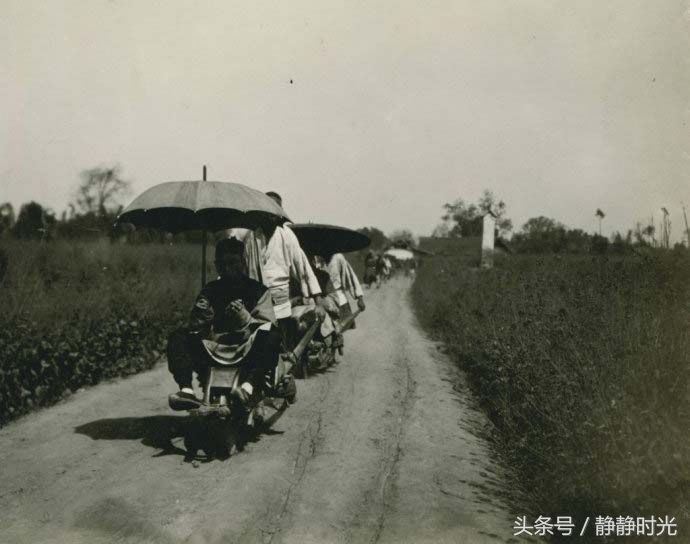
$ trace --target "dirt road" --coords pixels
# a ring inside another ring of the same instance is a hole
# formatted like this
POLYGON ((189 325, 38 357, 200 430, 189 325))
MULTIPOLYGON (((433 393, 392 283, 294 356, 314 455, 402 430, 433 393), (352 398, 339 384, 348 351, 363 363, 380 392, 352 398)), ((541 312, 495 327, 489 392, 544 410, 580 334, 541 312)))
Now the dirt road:
POLYGON ((346 333, 346 352, 342 362, 326 373, 298 382, 300 400, 275 423, 272 429, 227 462, 184 463, 183 439, 187 418, 170 412, 165 398, 175 387, 164 365, 129 379, 91 388, 54 407, 29 416, 0 430, 0 542, 142 543, 224 543, 233 542, 288 543, 511 542, 513 519, 491 491, 501 487, 501 471, 490 459, 487 446, 472 432, 485 423, 462 393, 452 389, 457 378, 451 366, 419 332, 407 300, 408 283, 398 279, 368 294, 368 310, 358 319, 358 329, 346 333))

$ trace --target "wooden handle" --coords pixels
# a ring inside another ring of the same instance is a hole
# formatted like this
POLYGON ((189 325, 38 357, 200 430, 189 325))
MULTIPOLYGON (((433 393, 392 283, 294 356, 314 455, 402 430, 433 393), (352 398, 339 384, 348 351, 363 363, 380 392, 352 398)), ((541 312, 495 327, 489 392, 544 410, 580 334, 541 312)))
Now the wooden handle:
POLYGON ((297 345, 292 352, 295 359, 298 360, 301 356, 304 350, 313 337, 322 321, 316 320, 310 327, 306 332, 300 341, 297 345))

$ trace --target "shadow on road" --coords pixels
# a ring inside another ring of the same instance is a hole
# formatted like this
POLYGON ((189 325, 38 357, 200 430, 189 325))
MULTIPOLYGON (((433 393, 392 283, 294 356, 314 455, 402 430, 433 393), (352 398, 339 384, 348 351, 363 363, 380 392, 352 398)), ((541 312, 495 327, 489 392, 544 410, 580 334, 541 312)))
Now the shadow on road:
MULTIPOLYGON (((267 425, 260 430, 248 429, 242 432, 232 431, 230 438, 227 433, 228 425, 218 426, 203 425, 199 420, 188 416, 157 415, 155 416, 112 418, 100 419, 75 427, 75 433, 85 435, 94 440, 140 440, 143 445, 159 451, 152 456, 157 457, 172 455, 184 456, 186 462, 199 461, 207 462, 215 459, 224 460, 229 457, 234 445, 237 451, 242 451, 247 443, 257 443, 263 434, 268 435, 282 434, 282 431, 273 430, 267 425), (198 451, 203 451, 205 456, 199 456, 198 451), (182 438, 184 449, 180 444, 182 438)), ((283 413, 279 411, 266 424, 273 424, 283 413)))
POLYGON ((189 417, 183 416, 176 416, 159 415, 155 416, 112 418, 100 419, 75 427, 75 433, 85 435, 94 440, 140 440, 143 445, 159 450, 158 456, 172 454, 187 455, 186 451, 172 444, 173 439, 187 436, 193 432, 193 423, 189 417))

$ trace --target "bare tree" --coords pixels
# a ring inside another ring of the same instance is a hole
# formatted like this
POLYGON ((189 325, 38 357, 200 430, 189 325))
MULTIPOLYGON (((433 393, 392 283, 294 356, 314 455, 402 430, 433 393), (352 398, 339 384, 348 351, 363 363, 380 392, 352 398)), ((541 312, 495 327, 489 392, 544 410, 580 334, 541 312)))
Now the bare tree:
POLYGON ((594 215, 598 218, 599 222, 599 234, 601 237, 602 233, 602 221, 605 216, 605 213, 600 209, 598 207, 594 215))
POLYGON ((442 221, 449 227, 448 235, 453 237, 480 236, 482 232, 482 218, 488 212, 492 212, 496 218, 496 226, 501 236, 507 235, 513 228, 512 221, 506 217, 506 205, 504 201, 500 200, 489 190, 484 191, 477 204, 467 204, 464 199, 460 198, 453 202, 444 204, 445 213, 442 217, 442 221))
POLYGON ((431 236, 437 238, 445 238, 449 237, 451 229, 448 221, 443 221, 436 226, 432 232, 431 236))
POLYGON ((117 207, 119 198, 127 195, 130 191, 130 182, 121 178, 119 165, 107 168, 97 167, 86 170, 81 173, 82 182, 77 190, 76 197, 77 206, 86 214, 93 214, 101 217, 106 215, 117 207))
POLYGON ((492 191, 485 189, 482 194, 478 202, 478 207, 481 211, 482 216, 489 212, 493 213, 496 219, 496 228, 500 236, 506 235, 512 230, 513 226, 512 221, 506 217, 507 207, 504 201, 497 198, 492 191))
POLYGON ((655 240, 654 236, 656 231, 656 229, 653 223, 649 223, 642 231, 643 235, 647 236, 649 240, 649 244, 652 246, 656 245, 655 244, 655 240))

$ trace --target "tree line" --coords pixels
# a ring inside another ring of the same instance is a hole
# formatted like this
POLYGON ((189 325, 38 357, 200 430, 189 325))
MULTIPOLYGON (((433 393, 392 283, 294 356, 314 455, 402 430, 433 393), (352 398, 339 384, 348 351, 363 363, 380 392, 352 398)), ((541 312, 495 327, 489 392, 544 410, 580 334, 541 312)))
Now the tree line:
POLYGON ((126 228, 120 231, 113 229, 114 221, 122 209, 121 199, 130 193, 131 183, 123 178, 119 166, 99 167, 84 170, 80 175, 81 180, 74 193, 73 199, 59 216, 51 209, 35 201, 23 204, 16 215, 12 204, 8 202, 0 204, 0 237, 12 236, 19 239, 33 239, 48 240, 56 238, 91 238, 126 234, 126 228))
MULTIPOLYGON (((0 203, 0 238, 34 239, 47 241, 55 239, 95 239, 108 237, 112 240, 135 242, 159 242, 182 241, 197 242, 201 240, 200 232, 188 232, 172 235, 155 230, 143 229, 136 229, 131 225, 113 225, 123 208, 122 200, 131 194, 131 182, 124 178, 120 167, 116 165, 105 167, 101 166, 84 170, 80 175, 81 179, 66 210, 59 214, 35 201, 24 203, 16 214, 11 202, 0 203)), ((405 229, 397 230, 388 235, 376 227, 365 227, 357 230, 371 238, 371 249, 381 251, 393 245, 399 245, 407 247, 414 245, 415 239, 412 233, 405 229)))
POLYGON ((59 215, 49 208, 35 201, 21 205, 17 214, 9 201, 0 205, 0 239, 8 237, 48 241, 56 239, 79 240, 91 240, 108 238, 112 241, 143 242, 161 242, 182 241, 197 242, 201 240, 201 232, 187 232, 174 235, 152 229, 137 229, 131 224, 119 224, 115 226, 116 219, 123 209, 123 199, 131 194, 131 182, 123 177, 120 166, 116 165, 106 167, 100 166, 81 171, 80 180, 66 209, 59 215))
MULTIPOLYGON (((476 203, 469 203, 461 198, 443 205, 444 212, 439 223, 432 233, 432 237, 469 237, 482 235, 483 217, 490 212, 496 217, 496 236, 513 251, 519 253, 623 253, 636 251, 642 247, 657 247, 671 249, 670 234, 671 230, 670 215, 666 208, 661 208, 663 215, 658 231, 653 218, 647 226, 639 223, 625 233, 615 232, 608 238, 602 235, 602 223, 607 214, 599 208, 593 213, 598 223, 598 232, 589 233, 581 229, 571 229, 555 219, 543 216, 530 218, 510 237, 513 226, 512 222, 507 216, 507 207, 504 201, 496 197, 493 192, 486 189, 476 203)), ((690 232, 686 220, 686 235, 690 246, 690 232)), ((678 248, 687 247, 680 243, 675 243, 678 248)))

